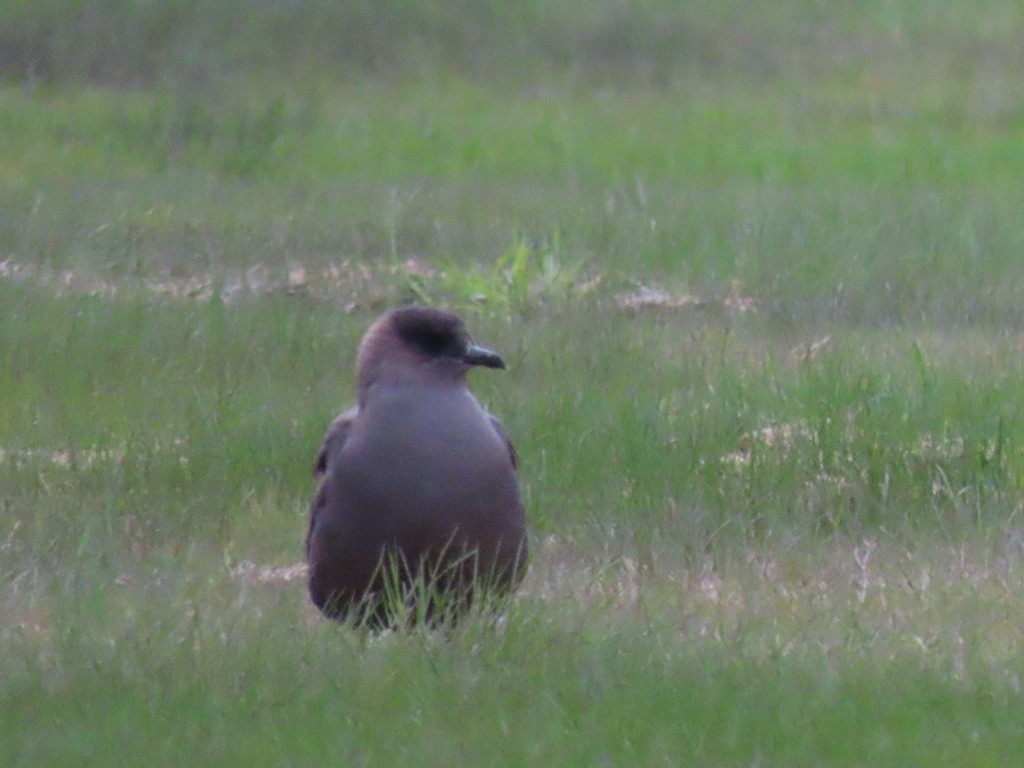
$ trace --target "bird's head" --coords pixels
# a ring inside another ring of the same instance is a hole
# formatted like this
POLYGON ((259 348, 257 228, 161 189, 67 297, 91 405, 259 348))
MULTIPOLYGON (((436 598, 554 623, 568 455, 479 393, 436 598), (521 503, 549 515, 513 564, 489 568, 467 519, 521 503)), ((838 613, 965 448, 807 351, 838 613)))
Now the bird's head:
POLYGON ((417 306, 409 306, 387 312, 372 324, 362 340, 357 360, 358 370, 358 386, 360 397, 376 381, 415 381, 434 382, 461 381, 468 369, 475 366, 503 369, 506 365, 497 353, 473 342, 463 322, 458 316, 441 309, 417 306))

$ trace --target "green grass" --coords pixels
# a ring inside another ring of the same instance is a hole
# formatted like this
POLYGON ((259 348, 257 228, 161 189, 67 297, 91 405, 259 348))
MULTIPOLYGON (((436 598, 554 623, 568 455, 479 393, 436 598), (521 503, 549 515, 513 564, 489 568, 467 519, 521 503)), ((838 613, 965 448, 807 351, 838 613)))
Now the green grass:
POLYGON ((7 765, 321 764, 386 765, 1008 765, 1020 754, 1024 472, 1021 295, 1024 290, 1020 9, 1012 3, 875 2, 829 10, 812 3, 492 3, 274 4, 241 18, 225 3, 128 4, 89 0, 60 15, 45 3, 0 3, 0 418, 0 763, 7 765), (498 622, 481 618, 449 631, 369 636, 323 622, 307 602, 299 570, 315 448, 330 418, 352 400, 354 350, 364 329, 382 309, 413 298, 463 313, 475 338, 501 351, 510 370, 473 374, 474 391, 503 419, 519 450, 533 565, 521 592, 498 622))

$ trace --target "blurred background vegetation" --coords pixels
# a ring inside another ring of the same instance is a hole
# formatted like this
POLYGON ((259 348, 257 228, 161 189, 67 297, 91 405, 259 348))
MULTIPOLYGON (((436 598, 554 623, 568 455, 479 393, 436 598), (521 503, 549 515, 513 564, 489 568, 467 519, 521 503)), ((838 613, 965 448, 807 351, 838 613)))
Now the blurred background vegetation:
POLYGON ((0 0, 0 137, 9 149, 0 167, 0 249, 37 263, 145 272, 302 261, 316 266, 334 256, 380 262, 422 257, 431 263, 493 264, 522 242, 559 242, 562 260, 581 275, 614 272, 624 280, 667 280, 722 294, 735 279, 788 321, 1016 323, 1021 284, 1015 265, 1024 234, 1006 225, 1021 201, 1024 123, 1024 8, 1008 0, 823 2, 788 0, 770 3, 567 0, 516 3, 292 0, 276 2, 81 0, 74 2, 0 0))
POLYGON ((368 75, 398 80, 411 77, 460 77, 525 84, 553 73, 564 73, 584 83, 643 83, 669 86, 709 75, 766 81, 818 79, 826 62, 837 79, 862 76, 878 60, 890 65, 897 50, 905 65, 931 78, 938 74, 959 78, 1022 66, 1024 59, 1016 32, 1020 13, 1011 3, 989 0, 968 4, 951 0, 868 1, 835 3, 787 0, 771 3, 699 0, 683 3, 666 0, 526 0, 514 4, 490 0, 264 0, 243 4, 220 0, 38 0, 4 0, 0 5, 0 73, 11 82, 88 83, 130 87, 172 83, 197 87, 230 74, 275 79, 329 75, 340 80, 368 75))

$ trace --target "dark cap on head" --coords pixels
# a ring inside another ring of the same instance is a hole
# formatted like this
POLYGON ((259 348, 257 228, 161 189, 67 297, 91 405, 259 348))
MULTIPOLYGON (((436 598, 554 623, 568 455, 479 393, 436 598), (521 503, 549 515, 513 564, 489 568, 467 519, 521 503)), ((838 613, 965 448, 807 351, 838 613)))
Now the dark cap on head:
POLYGON ((504 362, 497 353, 473 343, 462 320, 454 314, 438 309, 414 306, 395 310, 390 316, 391 324, 400 338, 425 357, 448 357, 458 359, 470 366, 481 366, 495 368, 504 368, 504 362))

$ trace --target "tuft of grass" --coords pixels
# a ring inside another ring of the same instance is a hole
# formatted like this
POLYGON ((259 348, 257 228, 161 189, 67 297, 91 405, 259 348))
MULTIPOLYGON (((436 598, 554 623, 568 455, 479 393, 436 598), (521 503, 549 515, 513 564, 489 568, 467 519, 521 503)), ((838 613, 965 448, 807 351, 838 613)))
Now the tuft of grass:
POLYGON ((449 294, 454 302, 461 305, 474 304, 484 305, 492 310, 522 314, 539 305, 564 304, 593 289, 598 280, 581 280, 582 263, 567 263, 561 251, 559 234, 556 230, 551 237, 536 241, 521 237, 487 268, 476 265, 464 267, 454 263, 441 267, 436 275, 409 274, 411 292, 426 303, 437 302, 430 290, 441 295, 449 294))

